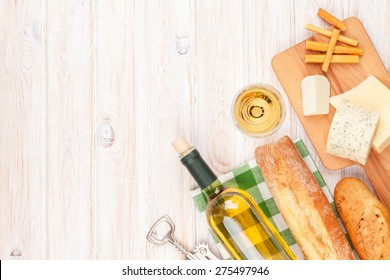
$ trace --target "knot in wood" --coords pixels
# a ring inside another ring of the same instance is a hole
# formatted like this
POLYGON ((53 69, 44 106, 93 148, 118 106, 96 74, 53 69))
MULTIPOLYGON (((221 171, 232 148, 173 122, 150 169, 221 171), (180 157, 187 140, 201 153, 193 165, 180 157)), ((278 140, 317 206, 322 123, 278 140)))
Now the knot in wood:
POLYGON ((186 54, 189 50, 190 46, 189 45, 189 41, 187 37, 182 37, 177 39, 176 46, 177 52, 182 55, 186 54))

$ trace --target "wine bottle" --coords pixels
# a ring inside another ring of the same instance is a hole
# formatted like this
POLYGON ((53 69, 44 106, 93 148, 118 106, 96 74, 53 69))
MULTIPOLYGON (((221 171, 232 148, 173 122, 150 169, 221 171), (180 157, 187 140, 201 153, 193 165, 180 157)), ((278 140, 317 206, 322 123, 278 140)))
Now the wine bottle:
POLYGON ((190 173, 202 190, 208 200, 206 211, 207 222, 212 231, 230 255, 232 259, 240 260, 269 259, 296 259, 294 254, 276 229, 250 195, 245 191, 236 187, 226 187, 220 184, 217 177, 203 159, 197 149, 189 145, 185 138, 179 137, 172 143, 179 155, 180 160, 190 173))

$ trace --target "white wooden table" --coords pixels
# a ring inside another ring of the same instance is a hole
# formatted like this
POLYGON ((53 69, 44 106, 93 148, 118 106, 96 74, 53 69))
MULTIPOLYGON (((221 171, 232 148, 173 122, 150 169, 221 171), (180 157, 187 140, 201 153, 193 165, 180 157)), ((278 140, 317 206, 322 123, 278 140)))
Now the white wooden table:
POLYGON ((390 71, 390 0, 357 1, 239 0, 234 1, 170 0, 165 1, 31 0, 18 1, 2 0, 0 4, 0 259, 176 259, 184 257, 170 245, 158 247, 147 242, 145 238, 151 224, 166 212, 176 221, 176 237, 191 249, 197 241, 212 242, 204 222, 197 213, 190 195, 194 183, 169 144, 176 136, 183 135, 190 139, 217 174, 222 174, 252 158, 255 147, 272 141, 284 135, 303 138, 331 189, 340 178, 351 175, 367 180, 361 169, 356 167, 335 172, 324 168, 317 156, 271 67, 271 57, 311 35, 303 27, 306 22, 326 26, 315 14, 320 6, 340 17, 359 16, 386 67, 390 71), (280 90, 287 107, 286 121, 278 132, 264 139, 249 139, 238 133, 230 122, 230 103, 233 96, 241 87, 254 82, 268 83, 280 90))

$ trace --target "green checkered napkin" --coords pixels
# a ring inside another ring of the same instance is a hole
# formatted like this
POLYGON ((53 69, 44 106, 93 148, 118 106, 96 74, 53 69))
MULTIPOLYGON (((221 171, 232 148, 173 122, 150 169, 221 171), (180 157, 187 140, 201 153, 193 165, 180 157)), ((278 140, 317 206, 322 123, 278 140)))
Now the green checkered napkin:
MULTIPOLYGON (((297 244, 290 230, 280 213, 257 165, 256 160, 249 161, 251 162, 246 163, 226 174, 219 177, 218 180, 223 185, 230 187, 231 185, 242 189, 249 193, 258 204, 268 218, 274 225, 298 259, 304 259, 303 253, 297 244)), ((325 194, 337 216, 344 232, 346 235, 346 232, 340 220, 334 204, 333 198, 322 176, 311 157, 305 145, 302 140, 299 138, 293 141, 293 142, 325 194)), ((207 223, 205 214, 207 199, 199 187, 191 192, 192 196, 199 211, 203 215, 206 222, 207 223)), ((224 260, 231 257, 210 230, 210 232, 224 260)))

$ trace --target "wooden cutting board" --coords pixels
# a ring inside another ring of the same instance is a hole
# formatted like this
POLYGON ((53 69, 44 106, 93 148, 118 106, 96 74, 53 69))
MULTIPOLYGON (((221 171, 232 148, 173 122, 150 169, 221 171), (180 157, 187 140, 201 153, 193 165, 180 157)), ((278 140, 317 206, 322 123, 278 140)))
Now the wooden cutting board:
MULTIPOLYGON (((327 73, 321 70, 321 64, 305 64, 303 55, 315 52, 305 50, 305 40, 275 56, 272 61, 272 66, 282 85, 290 101, 302 123, 322 162, 327 168, 335 170, 358 164, 354 162, 330 155, 326 154, 326 140, 335 109, 331 106, 329 115, 309 116, 303 116, 302 110, 301 87, 301 82, 304 77, 317 74, 325 75, 329 79, 331 87, 331 96, 337 95, 349 90, 357 85, 364 80, 370 75, 373 75, 390 88, 390 78, 371 41, 360 20, 355 17, 350 17, 343 21, 347 26, 347 30, 342 34, 350 37, 355 38, 359 41, 358 47, 363 49, 364 54, 360 59, 360 64, 331 64, 327 73)), ((390 146, 386 150, 379 154, 372 150, 366 165, 362 166, 381 200, 390 208, 390 146)), ((328 42, 329 38, 317 34, 309 39, 321 42, 328 42)))

